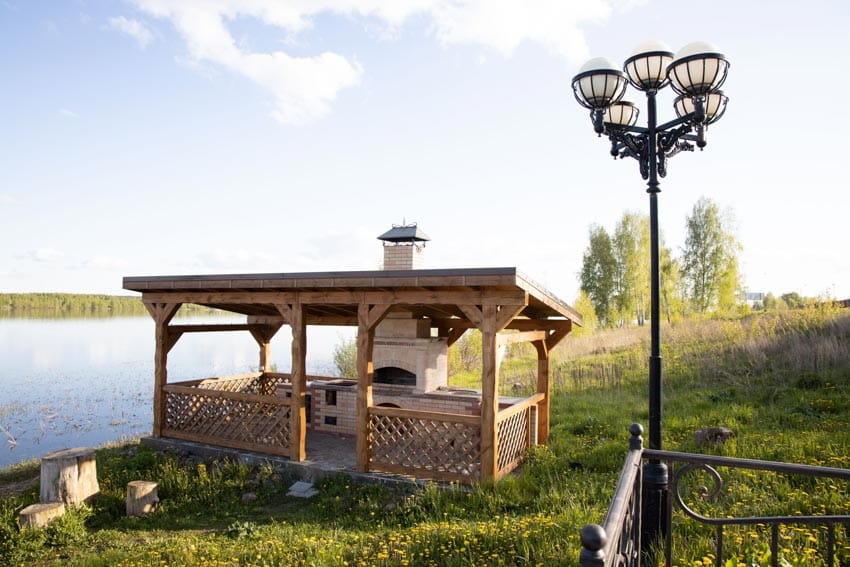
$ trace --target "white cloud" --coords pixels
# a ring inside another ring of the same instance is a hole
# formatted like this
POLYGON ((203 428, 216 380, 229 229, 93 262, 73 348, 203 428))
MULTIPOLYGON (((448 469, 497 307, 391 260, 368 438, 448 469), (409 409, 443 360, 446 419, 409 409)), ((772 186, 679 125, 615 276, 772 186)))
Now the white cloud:
POLYGON ((26 259, 42 263, 53 263, 63 258, 64 257, 64 253, 58 250, 51 248, 40 248, 38 249, 30 250, 23 254, 16 256, 21 259, 26 259))
POLYGON ((505 55, 510 55, 522 42, 529 41, 541 43, 568 60, 577 61, 585 58, 588 53, 585 36, 578 26, 585 22, 602 22, 609 16, 611 9, 609 2, 605 0, 566 1, 562 0, 467 0, 459 2, 443 1, 434 3, 431 12, 435 27, 435 35, 443 45, 463 43, 478 44, 491 48, 505 55))
POLYGON ((580 24, 603 21, 610 15, 612 2, 622 6, 639 0, 298 0, 283 2, 271 0, 133 0, 140 9, 156 17, 170 20, 184 39, 191 58, 198 62, 208 62, 244 76, 271 92, 275 98, 274 118, 283 123, 304 123, 324 116, 340 90, 357 84, 363 71, 357 61, 334 52, 319 53, 309 57, 295 57, 281 51, 266 53, 252 52, 235 41, 227 26, 228 22, 239 17, 250 17, 291 34, 302 33, 312 28, 316 15, 327 13, 360 17, 383 26, 382 37, 396 37, 401 26, 412 16, 424 16, 431 21, 430 31, 441 45, 478 44, 509 56, 524 41, 540 42, 559 55, 576 62, 586 58, 588 50, 580 24))
POLYGON ((253 1, 206 1, 173 3, 160 0, 137 0, 138 6, 152 15, 170 19, 183 37, 192 59, 209 62, 246 77, 273 93, 276 105, 271 115, 278 121, 289 124, 304 123, 327 114, 330 104, 341 89, 357 84, 362 71, 358 63, 335 53, 327 52, 309 57, 293 57, 281 51, 266 53, 251 52, 238 46, 226 25, 226 20, 241 16, 254 17, 268 24, 290 31, 300 31, 310 25, 306 11, 291 7, 289 3, 253 1))
POLYGON ((80 118, 78 114, 66 108, 62 108, 58 110, 58 114, 61 118, 70 119, 75 119, 80 118))
POLYGON ((153 35, 149 29, 140 21, 133 19, 128 19, 123 16, 109 18, 108 22, 109 28, 126 34, 135 39, 141 49, 145 49, 149 43, 153 40, 153 35))
POLYGON ((8 194, 0 194, 0 204, 7 205, 17 204, 18 200, 13 196, 8 194))

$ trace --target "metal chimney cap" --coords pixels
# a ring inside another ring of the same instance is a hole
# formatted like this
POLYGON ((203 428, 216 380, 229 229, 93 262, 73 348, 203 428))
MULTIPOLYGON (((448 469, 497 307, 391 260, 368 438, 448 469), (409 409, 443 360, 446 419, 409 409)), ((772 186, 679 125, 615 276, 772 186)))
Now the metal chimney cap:
POLYGON ((405 242, 428 241, 431 239, 419 228, 416 223, 405 225, 395 225, 388 231, 377 237, 377 239, 386 242, 405 242))

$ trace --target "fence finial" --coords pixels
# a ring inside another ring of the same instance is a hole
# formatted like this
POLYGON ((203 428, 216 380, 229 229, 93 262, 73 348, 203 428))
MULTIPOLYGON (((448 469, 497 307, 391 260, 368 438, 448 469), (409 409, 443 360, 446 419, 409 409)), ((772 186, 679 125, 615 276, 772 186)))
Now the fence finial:
POLYGON ((629 429, 631 436, 629 442, 629 450, 642 450, 643 441, 642 434, 644 430, 642 425, 638 423, 633 423, 629 429))
POLYGON ((607 543, 607 534, 602 526, 595 524, 587 524, 581 529, 580 538, 582 549, 579 559, 579 563, 580 567, 602 567, 605 562, 604 548, 607 543))

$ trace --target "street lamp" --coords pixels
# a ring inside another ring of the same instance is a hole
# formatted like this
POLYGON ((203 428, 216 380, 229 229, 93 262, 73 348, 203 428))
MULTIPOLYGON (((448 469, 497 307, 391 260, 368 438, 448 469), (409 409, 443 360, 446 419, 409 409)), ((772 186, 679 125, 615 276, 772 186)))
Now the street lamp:
MULTIPOLYGON (((719 90, 727 76, 729 63, 714 45, 703 42, 690 43, 674 55, 664 43, 649 41, 639 45, 625 62, 622 71, 605 58, 596 58, 587 62, 573 79, 572 84, 576 100, 589 110, 594 129, 598 135, 606 135, 611 143, 611 155, 617 158, 634 157, 638 162, 641 175, 647 182, 650 204, 651 353, 649 359, 649 449, 661 450, 661 388, 662 368, 660 352, 660 279, 657 195, 660 191, 658 178, 666 176, 668 158, 682 151, 693 151, 694 143, 701 149, 705 148, 707 127, 721 118, 725 111, 728 98, 719 90), (657 125, 656 94, 668 85, 679 95, 673 103, 677 119, 657 125), (628 84, 647 95, 647 127, 635 126, 640 111, 633 103, 622 100, 628 84)), ((666 496, 667 472, 664 464, 652 460, 644 470, 644 496, 657 501, 649 506, 650 535, 657 535, 666 496), (657 492, 654 497, 646 493, 657 492)))

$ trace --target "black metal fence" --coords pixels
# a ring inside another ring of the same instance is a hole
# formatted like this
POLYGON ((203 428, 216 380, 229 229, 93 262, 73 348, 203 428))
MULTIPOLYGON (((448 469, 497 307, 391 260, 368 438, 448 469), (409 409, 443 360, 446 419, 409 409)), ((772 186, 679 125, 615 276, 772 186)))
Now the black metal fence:
MULTIPOLYGON (((805 564, 844 565, 847 560, 836 557, 839 546, 845 545, 850 527, 850 515, 823 514, 817 515, 806 514, 738 516, 740 506, 732 505, 730 509, 723 510, 725 481, 718 469, 723 469, 731 477, 746 475, 743 471, 767 472, 794 478, 798 486, 819 488, 813 482, 817 477, 850 482, 850 470, 837 468, 643 449, 640 424, 632 424, 629 451, 603 525, 590 524, 583 527, 581 533, 582 548, 579 561, 580 567, 598 567, 658 565, 657 555, 662 553, 665 564, 669 567, 673 564, 674 534, 673 523, 691 520, 714 528, 712 538, 714 564, 718 567, 728 564, 726 539, 732 526, 749 526, 769 534, 769 541, 761 560, 773 566, 790 564, 781 560, 781 541, 788 538, 787 529, 792 526, 816 527, 826 532, 823 539, 814 538, 809 541, 810 556, 805 564), (669 471, 669 483, 666 490, 660 532, 650 537, 641 534, 642 500, 642 473, 647 460, 666 464, 669 471)), ((844 501, 838 508, 850 509, 850 501, 844 501)), ((833 484, 819 487, 838 490, 833 484)))

